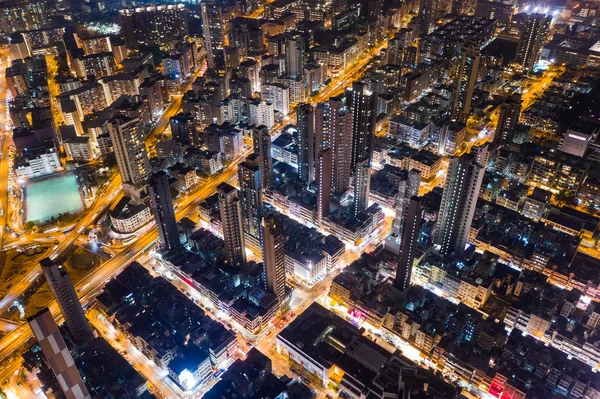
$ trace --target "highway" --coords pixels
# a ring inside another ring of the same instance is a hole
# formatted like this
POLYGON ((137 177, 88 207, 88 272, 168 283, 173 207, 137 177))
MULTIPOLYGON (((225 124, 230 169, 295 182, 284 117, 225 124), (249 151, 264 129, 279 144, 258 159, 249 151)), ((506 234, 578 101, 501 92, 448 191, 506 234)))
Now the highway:
POLYGON ((3 249, 7 217, 10 214, 8 204, 8 185, 9 163, 9 147, 12 140, 8 123, 6 98, 7 100, 7 86, 5 77, 5 70, 10 59, 5 50, 1 50, 0 53, 0 150, 1 148, 0 159, 0 185, 0 250, 3 249))

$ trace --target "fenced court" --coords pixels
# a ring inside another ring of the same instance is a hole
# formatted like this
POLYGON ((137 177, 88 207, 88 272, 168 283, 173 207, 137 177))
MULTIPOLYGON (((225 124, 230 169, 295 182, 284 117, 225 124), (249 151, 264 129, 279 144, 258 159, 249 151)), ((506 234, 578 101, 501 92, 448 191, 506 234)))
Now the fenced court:
POLYGON ((43 222, 64 213, 75 213, 81 211, 83 207, 83 203, 80 194, 77 179, 74 174, 67 174, 56 177, 51 177, 47 179, 29 182, 26 186, 25 190, 26 210, 26 221, 36 221, 43 222))

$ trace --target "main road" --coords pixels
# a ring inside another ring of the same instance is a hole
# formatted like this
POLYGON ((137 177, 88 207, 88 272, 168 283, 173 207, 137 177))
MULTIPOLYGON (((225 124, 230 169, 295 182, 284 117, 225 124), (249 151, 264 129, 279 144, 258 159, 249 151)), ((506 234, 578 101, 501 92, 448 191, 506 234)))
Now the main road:
POLYGON ((0 147, 1 151, 0 156, 0 242, 0 251, 3 247, 4 243, 4 237, 7 235, 5 230, 7 218, 9 213, 8 199, 9 149, 10 144, 12 140, 9 131, 7 116, 7 108, 6 104, 7 96, 7 85, 5 77, 5 70, 10 59, 3 48, 0 52, 0 147))

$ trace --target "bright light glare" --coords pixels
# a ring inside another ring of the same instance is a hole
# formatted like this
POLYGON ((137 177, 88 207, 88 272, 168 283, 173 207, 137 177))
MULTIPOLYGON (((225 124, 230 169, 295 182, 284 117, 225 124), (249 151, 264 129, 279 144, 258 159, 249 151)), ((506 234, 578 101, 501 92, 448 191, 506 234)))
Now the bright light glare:
POLYGON ((189 370, 185 369, 179 375, 179 381, 185 389, 189 390, 193 388, 196 384, 196 380, 192 373, 189 370))

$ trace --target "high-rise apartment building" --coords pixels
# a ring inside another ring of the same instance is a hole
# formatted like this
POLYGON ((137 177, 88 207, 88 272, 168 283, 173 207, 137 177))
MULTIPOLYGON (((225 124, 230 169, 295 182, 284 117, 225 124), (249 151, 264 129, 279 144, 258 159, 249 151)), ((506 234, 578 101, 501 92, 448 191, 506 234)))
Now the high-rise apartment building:
POLYGON ((346 91, 347 102, 352 116, 352 142, 351 165, 351 170, 355 170, 357 165, 366 159, 370 163, 372 155, 373 149, 374 131, 376 123, 377 105, 377 97, 370 91, 365 83, 359 82, 354 82, 351 88, 346 91))
POLYGON ((303 76, 304 65, 305 41, 300 35, 291 35, 286 37, 285 44, 285 60, 286 76, 289 78, 295 79, 303 76))
POLYGON ((243 60, 250 56, 251 57, 256 57, 262 54, 265 49, 262 32, 260 26, 259 20, 250 18, 241 17, 237 17, 228 22, 230 28, 228 32, 229 46, 239 49, 239 58, 243 60))
POLYGON ((485 162, 487 147, 482 147, 460 157, 451 157, 439 212, 435 238, 435 243, 440 246, 443 254, 461 255, 465 249, 481 185, 485 170, 485 165, 477 161, 485 162))
POLYGON ((169 119, 170 125, 173 140, 181 144, 187 145, 191 145, 198 147, 200 143, 200 138, 196 129, 197 125, 195 116, 191 113, 179 113, 169 119))
POLYGON ((436 20, 439 7, 439 0, 420 0, 419 5, 419 26, 421 35, 426 35, 430 33, 434 30, 436 20))
POLYGON ((261 223, 263 212, 263 200, 262 196, 263 192, 260 167, 261 159, 258 154, 254 153, 247 157, 245 161, 241 163, 238 168, 238 181, 240 189, 240 201, 241 205, 243 230, 247 234, 246 238, 254 239, 254 245, 260 248, 260 244, 262 239, 262 228, 261 223))
POLYGON ((224 56, 223 52, 224 44, 224 27, 222 21, 222 16, 221 9, 214 0, 207 0, 205 1, 201 1, 200 6, 204 40, 206 52, 208 68, 213 69, 219 66, 219 61, 224 62, 224 56))
POLYGON ((180 248, 181 244, 177 227, 177 223, 170 190, 169 178, 166 172, 161 171, 151 175, 149 187, 151 209, 152 209, 156 225, 158 229, 161 249, 165 251, 180 248))
POLYGON ((421 219, 421 203, 419 197, 412 197, 409 201, 407 209, 407 216, 404 227, 400 254, 396 272, 395 281, 394 285, 398 289, 403 291, 407 289, 411 280, 412 271, 419 234, 421 219))
POLYGON ((522 103, 520 94, 516 93, 508 98, 504 103, 500 105, 500 109, 498 121, 494 137, 494 143, 499 145, 508 144, 512 142, 517 124, 519 120, 522 103))
POLYGON ((356 165, 355 173, 354 192, 354 199, 352 213, 355 216, 364 211, 368 206, 370 190, 370 178, 371 166, 368 159, 364 159, 356 165))
POLYGON ((49 309, 45 308, 27 320, 30 327, 38 343, 64 394, 67 399, 92 399, 85 385, 66 344, 53 317, 49 309))
POLYGON ((145 189, 150 170, 149 162, 143 137, 142 128, 139 118, 131 119, 120 117, 115 117, 107 125, 109 133, 113 146, 117 162, 123 185, 123 193, 137 201, 142 197, 142 193, 145 189))
POLYGON ((312 105, 303 103, 299 105, 297 109, 297 137, 298 159, 298 177, 300 181, 310 184, 314 178, 315 146, 315 113, 312 105))
POLYGON ((332 170, 332 152, 330 148, 327 148, 320 151, 317 158, 317 172, 316 176, 317 190, 317 224, 320 224, 322 219, 329 213, 330 207, 331 188, 332 170))
POLYGON ((326 103, 319 103, 317 106, 315 120, 315 133, 317 138, 316 143, 320 142, 321 148, 330 148, 332 155, 332 176, 331 185, 332 193, 339 195, 343 194, 349 189, 351 170, 352 142, 352 115, 340 97, 333 97, 326 103))
POLYGON ((402 28, 399 32, 395 34, 394 38, 389 41, 387 50, 386 54, 387 58, 387 63, 393 65, 402 66, 405 61, 405 52, 407 48, 411 46, 414 38, 413 30, 408 28, 402 28))
POLYGON ((240 266, 246 263, 245 248, 245 240, 243 228, 241 204, 238 194, 238 190, 227 183, 222 183, 217 188, 222 228, 226 254, 229 262, 233 265, 240 266))
POLYGON ((264 225, 263 260, 266 286, 267 290, 280 299, 284 297, 286 293, 285 262, 285 248, 286 238, 281 221, 275 215, 270 215, 264 218, 264 225))
POLYGON ((67 270, 62 264, 49 258, 46 258, 40 261, 40 265, 51 290, 58 304, 65 321, 68 331, 77 343, 82 344, 89 342, 93 337, 92 331, 67 270))
POLYGON ((420 172, 414 169, 409 171, 404 171, 400 179, 398 189, 395 205, 395 217, 392 223, 392 227, 390 236, 386 243, 386 247, 393 253, 398 253, 400 250, 404 229, 408 214, 408 208, 411 198, 415 196, 418 196, 420 184, 420 172))
POLYGON ((158 45, 162 48, 168 49, 176 42, 185 37, 189 34, 187 18, 187 11, 183 4, 165 4, 161 5, 148 5, 122 9, 119 11, 120 23, 127 48, 136 49, 158 45))
POLYGON ((526 71, 532 71, 539 58, 540 51, 542 47, 544 39, 549 30, 551 21, 551 17, 541 14, 529 14, 520 37, 515 61, 523 66, 526 71))
POLYGON ((260 155, 260 162, 261 180, 263 188, 268 188, 272 187, 274 183, 273 166, 273 162, 271 152, 272 143, 270 134, 267 127, 263 125, 264 126, 259 126, 253 129, 253 141, 254 153, 260 155))
POLYGON ((465 42, 459 56, 458 65, 454 81, 453 97, 451 111, 451 119, 461 123, 465 123, 469 117, 471 112, 471 102, 478 74, 481 55, 479 49, 465 42))

